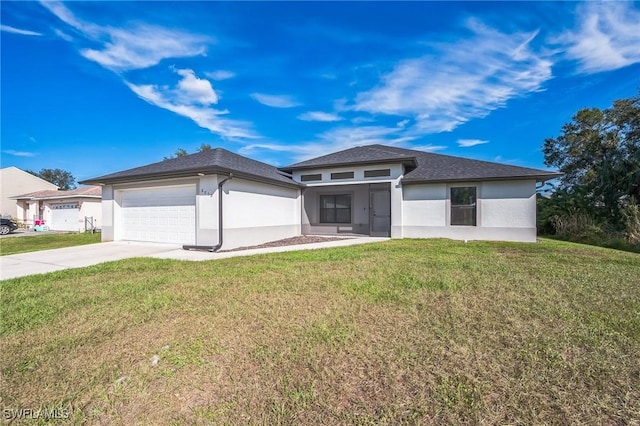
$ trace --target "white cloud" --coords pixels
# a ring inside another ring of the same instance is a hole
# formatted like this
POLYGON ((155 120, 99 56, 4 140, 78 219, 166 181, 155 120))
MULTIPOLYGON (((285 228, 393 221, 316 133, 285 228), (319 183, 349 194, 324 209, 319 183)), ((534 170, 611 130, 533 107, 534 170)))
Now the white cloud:
POLYGON ((42 34, 34 31, 20 29, 6 25, 0 25, 0 31, 29 36, 42 36, 42 34))
POLYGON ((432 152, 439 151, 447 149, 447 146, 441 145, 436 145, 428 144, 430 145, 425 145, 413 147, 410 149, 420 150, 418 151, 432 152))
POLYGON ((127 29, 97 25, 92 23, 87 23, 78 18, 63 4, 59 2, 40 2, 61 20, 89 39, 102 43, 102 49, 82 49, 80 52, 84 57, 97 63, 104 67, 116 72, 147 68, 158 64, 164 59, 182 57, 189 57, 206 54, 206 45, 212 40, 206 37, 152 25, 139 24, 127 29))
POLYGON ((579 71, 588 74, 617 69, 640 62, 640 10, 633 7, 634 3, 630 2, 588 2, 578 6, 577 15, 580 22, 579 28, 564 33, 554 41, 567 45, 565 54, 567 58, 578 61, 579 65, 579 71))
POLYGON ((300 106, 301 104, 288 95, 274 95, 259 93, 252 93, 250 96, 257 101, 262 104, 268 106, 278 108, 290 108, 300 106))
POLYGON ((337 115, 332 113, 328 113, 320 111, 310 111, 312 112, 307 112, 299 115, 297 118, 304 121, 311 121, 332 122, 340 121, 343 119, 337 115))
POLYGON ((146 68, 157 64, 165 58, 190 57, 202 55, 206 52, 206 38, 182 32, 149 25, 140 25, 127 30, 112 28, 107 29, 110 41, 105 44, 103 50, 87 49, 80 50, 83 56, 98 63, 104 67, 116 71, 123 71, 146 68))
POLYGON ((217 103, 218 99, 210 84, 207 80, 199 79, 192 70, 184 69, 175 70, 182 78, 174 88, 155 85, 138 85, 125 81, 128 87, 138 96, 150 104, 167 110, 188 118, 192 120, 201 127, 228 138, 254 138, 258 137, 252 129, 251 123, 226 118, 221 116, 227 114, 227 110, 217 110, 210 108, 211 104, 217 103))
POLYGON ((192 70, 186 69, 176 69, 175 72, 184 78, 178 83, 178 93, 181 98, 184 98, 184 102, 189 103, 198 103, 203 105, 218 104, 218 97, 208 80, 204 79, 199 79, 192 70))
POLYGON ((3 150, 3 153, 14 156, 23 157, 32 157, 36 156, 36 154, 31 152, 20 151, 12 150, 3 150))
POLYGON ((469 20, 468 27, 475 35, 471 38, 450 43, 443 43, 431 46, 434 50, 433 54, 401 61, 390 72, 383 76, 379 86, 357 95, 354 110, 408 117, 416 119, 415 131, 425 134, 452 130, 471 119, 485 117, 492 111, 505 105, 509 100, 533 92, 542 90, 542 84, 552 77, 550 60, 532 51, 529 45, 538 32, 506 34, 487 27, 475 20, 469 20))
POLYGON ((209 72, 205 73, 206 76, 216 81, 220 81, 229 79, 233 78, 237 75, 236 74, 230 71, 226 70, 216 70, 218 71, 209 72))
MULTIPOLYGON (((183 57, 191 57, 205 54, 207 44, 212 41, 207 37, 142 23, 126 28, 109 27, 85 22, 78 18, 61 2, 41 2, 44 6, 81 36, 102 45, 102 48, 79 50, 83 56, 118 74, 128 71, 147 68, 158 64, 164 59, 183 57)), ((220 98, 209 81, 203 78, 199 78, 193 70, 170 68, 181 77, 174 87, 152 84, 136 84, 123 77, 123 81, 136 95, 150 104, 193 120, 197 125, 227 138, 257 138, 258 136, 252 129, 252 123, 223 117, 229 111, 213 109, 209 106, 218 104, 220 98)), ((232 72, 215 72, 214 77, 232 78, 232 72)), ((74 40, 58 29, 56 33, 62 38, 69 41, 74 40)))
POLYGON ((239 151, 243 155, 251 154, 258 150, 266 150, 293 154, 295 162, 358 146, 376 144, 395 145, 400 146, 412 141, 415 137, 404 134, 396 127, 372 126, 361 126, 359 127, 338 127, 319 134, 314 141, 299 143, 292 145, 273 143, 257 143, 246 146, 239 151))
POLYGON ((472 139, 459 139, 457 142, 460 147, 472 147, 477 145, 486 144, 490 142, 488 140, 472 139))

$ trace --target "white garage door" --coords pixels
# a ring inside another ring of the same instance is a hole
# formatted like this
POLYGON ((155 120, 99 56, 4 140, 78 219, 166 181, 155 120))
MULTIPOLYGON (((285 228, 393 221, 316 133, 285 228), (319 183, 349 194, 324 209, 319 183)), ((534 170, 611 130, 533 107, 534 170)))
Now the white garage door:
POLYGON ((122 239, 126 240, 184 244, 195 244, 195 185, 175 187, 151 188, 136 190, 123 190, 121 204, 122 210, 122 239))
POLYGON ((47 224, 51 230, 66 231, 71 231, 78 232, 80 228, 79 220, 80 216, 80 210, 77 203, 67 203, 63 204, 51 204, 51 223, 47 224))

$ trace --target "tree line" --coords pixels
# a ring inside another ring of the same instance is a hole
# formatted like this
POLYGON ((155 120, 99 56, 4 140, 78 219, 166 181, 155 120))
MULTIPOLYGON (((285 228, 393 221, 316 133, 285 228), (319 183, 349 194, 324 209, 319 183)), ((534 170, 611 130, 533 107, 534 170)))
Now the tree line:
POLYGON ((557 183, 543 189, 538 199, 538 224, 541 232, 550 233, 576 240, 597 240, 612 243, 617 239, 625 239, 627 243, 640 247, 640 215, 638 206, 640 202, 640 91, 635 96, 614 101, 612 106, 606 109, 584 108, 577 112, 569 123, 564 124, 559 136, 544 140, 543 150, 545 165, 559 169, 563 174, 557 183))

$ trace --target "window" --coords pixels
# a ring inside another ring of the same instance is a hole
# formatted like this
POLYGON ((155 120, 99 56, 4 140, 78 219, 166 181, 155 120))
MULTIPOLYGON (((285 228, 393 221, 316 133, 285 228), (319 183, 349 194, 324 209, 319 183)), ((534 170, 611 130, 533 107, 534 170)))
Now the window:
POLYGON ((386 177, 390 176, 390 169, 381 169, 377 170, 365 170, 364 175, 365 178, 376 177, 386 177))
POLYGON ((332 180, 345 179, 350 179, 354 178, 354 172, 338 172, 334 173, 331 173, 331 178, 332 180))
POLYGON ((301 175, 301 181, 305 182, 308 181, 318 181, 322 180, 322 174, 308 174, 304 175, 301 175))
POLYGON ((338 195, 320 195, 320 223, 351 223, 351 194, 340 194, 338 195))
POLYGON ((451 189, 451 225, 464 226, 476 226, 476 210, 477 206, 476 187, 455 187, 451 189))

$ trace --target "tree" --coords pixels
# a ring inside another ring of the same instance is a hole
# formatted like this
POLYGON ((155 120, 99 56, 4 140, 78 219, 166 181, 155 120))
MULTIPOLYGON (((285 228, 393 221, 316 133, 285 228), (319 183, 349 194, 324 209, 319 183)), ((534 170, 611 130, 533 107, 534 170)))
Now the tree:
POLYGON ((68 171, 56 168, 57 169, 41 169, 38 173, 27 169, 27 172, 39 177, 58 186, 59 190, 69 190, 77 188, 75 177, 68 171))
MULTIPOLYGON (((174 154, 170 156, 164 158, 165 161, 168 160, 189 155, 187 151, 186 150, 182 148, 178 148, 174 154)), ((197 152, 201 152, 210 151, 213 149, 211 145, 203 143, 198 149, 197 152)))
POLYGON ((178 148, 175 153, 175 154, 172 155, 164 158, 165 161, 168 160, 176 158, 181 157, 188 155, 188 153, 185 149, 181 148, 178 148))
POLYGON ((621 209, 624 204, 633 200, 640 201, 640 91, 637 96, 627 99, 616 100, 610 108, 603 110, 596 108, 586 108, 577 112, 570 123, 564 124, 560 137, 546 139, 543 148, 546 165, 557 168, 564 174, 560 179, 560 191, 566 196, 574 195, 574 201, 580 204, 579 208, 608 223, 619 226, 622 220, 621 209))

